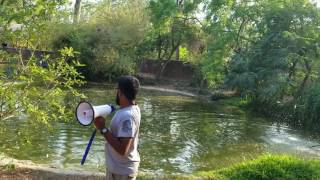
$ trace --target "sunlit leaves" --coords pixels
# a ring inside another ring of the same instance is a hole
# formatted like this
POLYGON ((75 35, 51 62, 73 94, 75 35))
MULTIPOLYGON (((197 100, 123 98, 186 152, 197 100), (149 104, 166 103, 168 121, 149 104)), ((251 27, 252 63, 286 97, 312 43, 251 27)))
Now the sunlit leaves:
MULTIPOLYGON (((31 122, 35 124, 42 124, 51 125, 54 121, 61 120, 69 120, 72 113, 73 115, 73 109, 67 109, 65 99, 70 97, 79 98, 83 97, 74 87, 83 85, 83 77, 77 72, 75 68, 79 63, 72 58, 73 54, 72 48, 65 48, 60 51, 62 54, 57 57, 48 57, 44 60, 48 62, 49 66, 45 68, 38 64, 39 60, 31 58, 24 65, 19 63, 13 64, 11 63, 16 72, 10 76, 2 76, 0 82, 2 81, 0 88, 0 120, 4 119, 13 115, 18 115, 21 113, 26 113, 32 120, 31 122)), ((9 62, 11 56, 7 55, 9 62)))

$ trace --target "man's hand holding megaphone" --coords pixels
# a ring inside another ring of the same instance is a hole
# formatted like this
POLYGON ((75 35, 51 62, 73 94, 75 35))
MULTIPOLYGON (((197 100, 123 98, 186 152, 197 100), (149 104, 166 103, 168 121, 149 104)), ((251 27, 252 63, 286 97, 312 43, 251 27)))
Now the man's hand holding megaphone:
POLYGON ((103 134, 107 133, 108 130, 105 125, 105 121, 104 118, 100 117, 98 117, 94 119, 94 125, 97 130, 101 132, 101 134, 103 134))

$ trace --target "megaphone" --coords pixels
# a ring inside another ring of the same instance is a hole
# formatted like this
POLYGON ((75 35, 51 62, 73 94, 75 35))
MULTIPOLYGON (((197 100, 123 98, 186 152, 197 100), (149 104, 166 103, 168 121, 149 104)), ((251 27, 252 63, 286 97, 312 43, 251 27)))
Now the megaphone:
POLYGON ((76 117, 78 121, 81 125, 87 126, 91 124, 95 118, 100 116, 104 117, 110 114, 115 110, 114 106, 106 104, 106 105, 93 106, 88 102, 84 101, 79 103, 76 109, 76 117))
MULTIPOLYGON (((94 120, 95 118, 100 116, 104 117, 110 114, 115 110, 114 106, 105 104, 107 105, 92 106, 89 102, 83 101, 78 104, 75 114, 78 121, 81 125, 87 126, 91 124, 94 120)), ((96 130, 94 130, 89 141, 82 159, 81 161, 81 165, 83 165, 86 159, 87 155, 89 151, 94 138, 96 134, 96 130)))

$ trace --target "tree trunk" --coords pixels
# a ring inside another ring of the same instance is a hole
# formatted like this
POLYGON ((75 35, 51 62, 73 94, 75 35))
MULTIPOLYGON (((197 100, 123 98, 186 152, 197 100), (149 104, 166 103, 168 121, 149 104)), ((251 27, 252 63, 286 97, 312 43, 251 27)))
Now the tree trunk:
POLYGON ((162 66, 161 64, 161 69, 158 74, 157 77, 158 80, 161 78, 164 71, 167 65, 171 60, 171 58, 176 50, 180 45, 180 40, 179 40, 177 45, 172 49, 168 58, 162 66))
MULTIPOLYGON (((176 46, 175 43, 174 36, 176 32, 176 29, 174 25, 171 28, 171 44, 172 48, 170 53, 164 64, 161 65, 161 69, 157 75, 157 79, 160 80, 160 78, 161 78, 164 71, 167 65, 171 60, 171 59, 175 52, 176 52, 176 60, 179 60, 179 49, 181 38, 181 36, 179 40, 178 39, 176 46)), ((182 6, 183 0, 176 0, 176 2, 178 6, 182 6)), ((166 52, 165 53, 166 55, 166 52)))
POLYGON ((176 60, 179 61, 180 59, 180 48, 179 47, 181 46, 178 46, 176 50, 176 60))
POLYGON ((305 64, 306 71, 307 71, 303 80, 302 83, 301 83, 296 95, 295 98, 299 98, 302 94, 306 85, 307 82, 311 74, 311 68, 310 63, 306 60, 304 60, 305 64))
POLYGON ((161 60, 161 56, 162 46, 162 40, 160 34, 158 36, 157 48, 158 50, 158 60, 161 60))
POLYGON ((178 40, 177 44, 175 46, 173 45, 172 49, 169 55, 168 60, 170 61, 174 53, 175 52, 176 52, 180 45, 180 40, 178 40))
POLYGON ((74 8, 74 14, 73 23, 78 23, 79 22, 80 14, 81 4, 81 0, 76 0, 74 8))

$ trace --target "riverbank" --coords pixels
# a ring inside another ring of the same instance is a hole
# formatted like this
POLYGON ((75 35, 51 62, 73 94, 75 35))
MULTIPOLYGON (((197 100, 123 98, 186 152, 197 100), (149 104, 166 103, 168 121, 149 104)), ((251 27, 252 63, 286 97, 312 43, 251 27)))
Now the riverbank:
MULTIPOLYGON (((251 160, 225 168, 217 170, 204 172, 198 172, 192 175, 155 175, 144 173, 140 173, 137 179, 143 180, 152 179, 188 179, 192 180, 195 179, 232 180, 245 180, 268 179, 299 179, 303 180, 320 179, 320 160, 304 160, 289 156, 281 155, 283 156, 275 155, 265 155, 253 160, 251 160)), ((0 163, 0 179, 5 180, 22 179, 26 180, 41 179, 77 180, 100 180, 105 179, 105 173, 96 173, 76 171, 58 169, 47 167, 43 165, 37 165, 27 162, 13 160, 9 163, 5 164, 2 159, 0 163)))
MULTIPOLYGON (((170 81, 166 83, 162 82, 156 83, 152 81, 154 83, 148 82, 146 82, 142 81, 141 84, 140 88, 146 90, 152 90, 161 92, 177 94, 185 96, 196 97, 206 101, 214 101, 230 99, 230 97, 232 97, 238 99, 235 95, 235 92, 230 90, 224 90, 218 89, 214 90, 210 90, 206 88, 194 87, 192 86, 188 83, 179 81, 175 82, 170 81)), ((115 85, 111 83, 91 82, 87 82, 85 86, 83 87, 93 87, 91 86, 100 87, 105 87, 110 88, 114 86, 115 85)))
POLYGON ((56 168, 41 164, 35 164, 30 161, 24 160, 18 160, 11 158, 6 157, 3 155, 1 155, 0 162, 0 179, 18 179, 30 180, 37 179, 55 179, 86 180, 84 179, 93 180, 100 180, 105 179, 105 173, 97 173, 87 172, 72 170, 65 170, 56 168))
MULTIPOLYGON (((57 180, 105 180, 106 176, 105 173, 99 172, 93 172, 77 170, 63 169, 58 168, 49 166, 45 164, 36 164, 28 160, 19 160, 11 158, 5 156, 0 154, 0 180, 21 180, 19 179, 27 180, 44 180, 48 179, 57 180)), ((197 177, 192 175, 182 175, 180 174, 176 175, 156 174, 143 172, 139 172, 138 179, 144 180, 148 180, 152 179, 156 180, 161 179, 167 180, 172 179, 202 179, 201 177, 197 177)))

